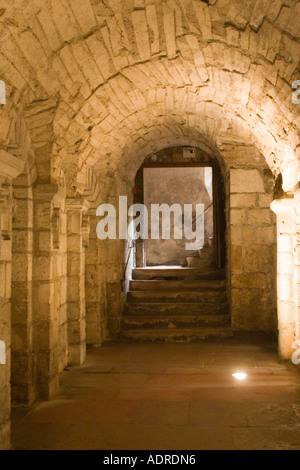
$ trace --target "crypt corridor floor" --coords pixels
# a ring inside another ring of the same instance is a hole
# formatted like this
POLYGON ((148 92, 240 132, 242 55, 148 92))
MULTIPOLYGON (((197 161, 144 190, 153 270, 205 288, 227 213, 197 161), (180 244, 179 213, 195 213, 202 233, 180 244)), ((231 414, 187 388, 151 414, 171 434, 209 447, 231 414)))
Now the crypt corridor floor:
POLYGON ((41 449, 149 450, 244 449, 300 449, 300 372, 294 365, 278 363, 275 343, 263 340, 254 342, 233 340, 196 343, 116 343, 88 349, 86 365, 62 373, 60 394, 49 402, 40 403, 28 412, 21 408, 14 408, 12 416, 12 439, 14 449, 36 450, 41 449), (244 370, 248 375, 247 381, 237 384, 231 375, 238 370, 244 370))

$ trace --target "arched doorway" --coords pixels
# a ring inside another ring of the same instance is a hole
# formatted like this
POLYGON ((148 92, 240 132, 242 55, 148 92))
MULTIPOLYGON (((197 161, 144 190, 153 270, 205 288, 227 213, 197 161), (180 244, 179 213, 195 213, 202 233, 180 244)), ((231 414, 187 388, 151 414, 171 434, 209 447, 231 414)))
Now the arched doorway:
POLYGON ((145 204, 149 215, 151 211, 151 205, 156 204, 180 205, 182 209, 182 227, 183 238, 178 240, 174 231, 174 224, 175 212, 171 224, 171 239, 164 239, 161 230, 159 239, 151 239, 150 232, 147 240, 139 239, 137 243, 136 260, 136 267, 157 266, 171 266, 197 268, 225 268, 226 260, 226 244, 225 195, 223 178, 220 166, 216 158, 211 157, 201 149, 193 147, 170 147, 151 155, 146 158, 136 174, 134 193, 134 204, 145 204), (193 208, 193 230, 195 230, 199 217, 194 209, 197 204, 202 204, 201 217, 203 213, 204 233, 204 244, 201 249, 186 250, 186 244, 183 215, 184 204, 191 204, 193 208))
POLYGON ((212 337, 222 337, 231 335, 230 324, 230 310, 227 292, 226 269, 226 227, 225 192, 222 172, 217 160, 199 148, 191 147, 169 147, 147 157, 136 174, 134 193, 134 203, 144 206, 149 228, 142 231, 145 236, 136 240, 135 251, 135 261, 124 311, 123 334, 132 339, 175 341, 182 340, 187 341, 212 337), (191 239, 187 234, 187 226, 186 209, 189 205, 191 212, 191 231, 197 241, 190 243, 191 239), (153 229, 155 210, 160 210, 156 220, 159 225, 159 236, 153 237, 153 229), (202 227, 202 240, 197 238, 200 223, 202 227))

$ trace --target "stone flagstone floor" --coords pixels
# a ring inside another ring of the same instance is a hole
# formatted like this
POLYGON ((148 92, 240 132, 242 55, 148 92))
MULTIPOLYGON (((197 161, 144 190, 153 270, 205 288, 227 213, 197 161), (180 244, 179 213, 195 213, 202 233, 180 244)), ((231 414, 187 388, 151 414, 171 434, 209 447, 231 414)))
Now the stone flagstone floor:
POLYGON ((249 449, 300 449, 300 372, 294 365, 278 363, 275 342, 264 340, 254 342, 232 339, 228 340, 197 343, 116 343, 89 349, 87 364, 62 373, 60 394, 51 401, 35 405, 33 409, 15 408, 12 419, 13 424, 12 437, 14 449, 47 449, 144 450, 249 449), (231 374, 238 370, 244 370, 249 376, 244 383, 236 383, 231 374))

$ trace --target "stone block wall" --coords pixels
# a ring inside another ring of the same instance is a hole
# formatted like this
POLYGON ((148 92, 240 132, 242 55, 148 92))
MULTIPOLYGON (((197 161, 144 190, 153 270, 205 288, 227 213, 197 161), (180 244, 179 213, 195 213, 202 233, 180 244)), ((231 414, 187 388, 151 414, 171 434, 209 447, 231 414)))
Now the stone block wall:
MULTIPOLYGON (((100 256, 101 246, 104 242, 99 241, 96 234, 96 228, 98 221, 95 213, 95 209, 90 209, 90 231, 89 244, 86 250, 85 268, 86 276, 85 282, 86 294, 86 336, 87 344, 100 345, 107 335, 106 330, 106 319, 105 315, 106 311, 106 282, 105 263, 100 265, 100 256)), ((103 253, 105 256, 105 252, 103 249, 103 253)))
POLYGON ((14 276, 13 287, 14 298, 13 303, 12 328, 14 365, 12 374, 13 398, 15 403, 31 404, 35 399, 48 398, 58 390, 59 374, 67 365, 82 364, 85 360, 86 347, 85 300, 85 247, 88 243, 89 225, 87 214, 88 206, 81 198, 66 199, 64 191, 55 184, 26 184, 26 178, 24 174, 14 181, 15 206, 13 252, 13 272, 14 276))
MULTIPOLYGON (((106 340, 112 340, 116 338, 120 330, 125 299, 126 292, 127 278, 132 274, 129 268, 125 274, 124 272, 129 250, 129 244, 128 240, 112 240, 108 239, 104 240, 99 240, 96 233, 96 229, 100 218, 96 216, 96 208, 105 200, 114 206, 118 217, 119 196, 112 196, 105 198, 103 196, 98 197, 97 202, 89 211, 90 217, 90 232, 89 245, 86 250, 86 326, 87 344, 97 345, 106 340)), ((128 188, 121 179, 118 183, 114 182, 114 187, 111 193, 128 196, 128 204, 132 204, 132 194, 128 195, 128 188)))
POLYGON ((12 402, 18 404, 31 404, 35 398, 34 379, 34 365, 33 324, 34 320, 32 304, 33 260, 33 194, 31 185, 28 185, 28 180, 25 175, 21 175, 14 182, 14 203, 13 226, 12 261, 12 361, 13 365, 11 378, 12 390, 12 402))
POLYGON ((122 289, 122 285, 121 281, 124 271, 125 246, 128 241, 120 240, 99 240, 96 235, 96 226, 100 219, 92 216, 91 217, 91 236, 86 256, 86 316, 87 320, 86 327, 88 344, 101 344, 103 341, 115 339, 120 329, 123 309, 125 298, 125 293, 122 289))
POLYGON ((11 324, 12 318, 11 314, 12 276, 12 220, 14 205, 13 200, 12 181, 22 172, 24 165, 23 160, 0 149, 0 343, 1 352, 0 363, 0 449, 7 449, 10 445, 10 422, 11 388, 10 384, 11 372, 11 324))
POLYGON ((0 336, 1 346, 5 351, 6 360, 0 363, 0 449, 5 449, 9 447, 10 443, 10 384, 11 362, 11 266, 12 256, 11 252, 12 240, 12 226, 11 222, 12 216, 12 187, 10 182, 5 179, 0 177, 0 336))
POLYGON ((258 169, 230 169, 230 227, 229 238, 230 242, 229 251, 230 286, 232 325, 233 330, 261 331, 275 331, 277 319, 276 314, 276 233, 275 218, 270 208, 273 197, 273 180, 269 173, 258 169))
MULTIPOLYGON (((125 273, 125 268, 128 258, 131 241, 130 236, 125 241, 117 236, 117 240, 105 240, 100 243, 101 248, 99 260, 102 265, 105 259, 106 285, 106 300, 107 338, 111 339, 115 339, 120 331, 126 295, 126 285, 128 276, 132 276, 128 268, 125 273)), ((108 199, 108 203, 112 204, 116 210, 117 220, 119 220, 119 196, 127 196, 127 210, 133 202, 132 193, 128 194, 129 192, 128 182, 125 182, 122 178, 118 177, 114 181, 110 193, 111 194, 108 199)), ((128 224, 131 219, 128 216, 128 224)), ((117 225, 117 235, 118 233, 118 223, 117 225)))
MULTIPOLYGON (((53 214, 54 219, 58 216, 58 227, 53 227, 54 232, 58 231, 58 235, 59 240, 57 244, 54 244, 55 250, 54 250, 52 270, 53 274, 53 283, 55 322, 52 326, 55 332, 57 324, 57 338, 54 337, 54 352, 55 350, 55 343, 56 341, 57 367, 57 372, 61 373, 68 363, 68 348, 69 344, 68 331, 67 300, 68 273, 67 270, 67 215, 65 201, 64 199, 59 206, 59 214, 53 214)), ((53 225, 56 225, 56 222, 52 220, 53 225)), ((53 235, 55 239, 55 232, 53 235)))
POLYGON ((125 293, 121 288, 121 282, 123 277, 124 265, 125 249, 127 241, 121 240, 106 240, 106 289, 107 311, 107 326, 108 334, 110 339, 115 339, 120 329, 124 305, 125 293))
POLYGON ((276 215, 277 223, 277 294, 278 316, 278 344, 279 354, 282 359, 290 359, 299 347, 300 335, 300 317, 299 313, 300 309, 300 239, 299 235, 300 231, 300 196, 299 185, 294 190, 294 195, 290 194, 283 194, 281 198, 273 201, 272 205, 272 209, 276 215))
MULTIPOLYGON (((294 293, 295 303, 295 340, 300 340, 300 194, 299 185, 297 185, 294 196, 294 204, 293 211, 294 225, 292 228, 294 229, 293 244, 291 244, 292 248, 292 253, 288 253, 288 256, 286 260, 287 269, 290 276, 291 276, 292 269, 294 266, 294 283, 295 289, 294 293)), ((278 266, 278 273, 282 272, 278 266)), ((277 231, 277 235, 279 238, 279 234, 277 231)))
POLYGON ((68 275, 67 282, 67 298, 68 320, 68 364, 73 365, 78 365, 83 364, 86 358, 86 308, 85 303, 86 299, 85 292, 85 248, 88 243, 88 234, 89 236, 87 215, 88 207, 86 201, 80 198, 67 198, 67 271, 68 275))
POLYGON ((45 184, 34 186, 34 245, 33 290, 33 302, 34 316, 33 339, 36 355, 35 364, 37 395, 40 398, 47 398, 58 391, 58 374, 67 365, 67 350, 68 346, 67 333, 67 249, 65 201, 64 195, 60 193, 57 186, 45 184))

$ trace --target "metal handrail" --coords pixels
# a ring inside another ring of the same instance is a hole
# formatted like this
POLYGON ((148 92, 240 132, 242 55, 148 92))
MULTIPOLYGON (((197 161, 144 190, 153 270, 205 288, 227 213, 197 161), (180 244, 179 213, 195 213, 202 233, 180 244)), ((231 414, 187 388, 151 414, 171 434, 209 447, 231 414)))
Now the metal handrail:
POLYGON ((131 254, 132 250, 136 245, 136 240, 134 239, 132 240, 131 241, 131 245, 130 243, 129 250, 127 260, 125 265, 122 278, 120 282, 121 282, 121 289, 123 292, 123 285, 126 279, 126 273, 129 262, 129 261, 131 254))
POLYGON ((203 212, 196 217, 196 215, 192 221, 192 226, 193 228, 196 221, 199 217, 204 215, 208 210, 209 208, 213 206, 213 201, 203 212))
MULTIPOLYGON (((126 279, 126 273, 128 265, 132 250, 136 245, 136 239, 132 239, 130 244, 129 249, 127 260, 125 265, 122 278, 120 282, 121 282, 121 288, 123 292, 123 285, 126 279)), ((197 217, 196 216, 192 222, 192 227, 196 221, 199 217, 204 215, 207 211, 213 204, 213 202, 203 211, 204 212, 197 217)))

